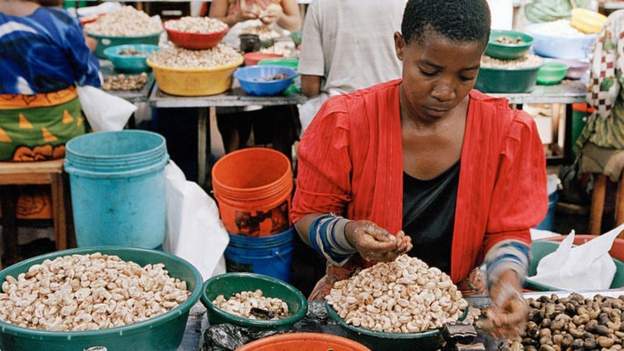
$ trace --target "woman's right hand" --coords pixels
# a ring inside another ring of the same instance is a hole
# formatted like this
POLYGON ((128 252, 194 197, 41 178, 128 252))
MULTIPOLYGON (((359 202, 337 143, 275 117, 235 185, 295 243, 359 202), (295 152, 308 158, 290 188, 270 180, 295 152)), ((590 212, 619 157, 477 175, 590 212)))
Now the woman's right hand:
POLYGON ((395 260, 399 256, 412 250, 411 238, 400 231, 394 235, 370 221, 350 221, 345 228, 345 235, 347 239, 355 248, 364 260, 377 262, 386 262, 395 260))

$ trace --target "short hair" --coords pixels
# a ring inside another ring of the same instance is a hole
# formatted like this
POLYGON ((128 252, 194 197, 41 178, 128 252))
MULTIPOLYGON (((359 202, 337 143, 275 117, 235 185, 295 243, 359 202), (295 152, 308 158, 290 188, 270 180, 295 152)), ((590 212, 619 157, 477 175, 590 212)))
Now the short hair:
POLYGON ((410 43, 413 39, 421 40, 426 33, 432 30, 453 41, 463 42, 468 41, 478 41, 486 45, 489 39, 491 20, 489 7, 486 0, 409 0, 406 5, 401 26, 402 34, 406 43, 410 43))

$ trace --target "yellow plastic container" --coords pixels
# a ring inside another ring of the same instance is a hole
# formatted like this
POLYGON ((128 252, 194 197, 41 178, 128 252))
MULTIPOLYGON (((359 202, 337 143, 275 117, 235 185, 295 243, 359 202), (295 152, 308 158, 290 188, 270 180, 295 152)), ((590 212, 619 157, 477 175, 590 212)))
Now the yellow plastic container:
POLYGON ((210 68, 176 68, 161 66, 147 60, 148 65, 152 67, 158 87, 164 92, 172 95, 185 96, 203 96, 220 94, 230 89, 232 82, 232 76, 234 71, 243 63, 244 59, 241 55, 237 61, 231 64, 210 68))
POLYGON ((577 8, 572 10, 571 15, 571 20, 570 22, 571 26, 582 32, 586 34, 594 34, 599 33, 604 25, 607 21, 607 17, 597 12, 581 8, 577 8))

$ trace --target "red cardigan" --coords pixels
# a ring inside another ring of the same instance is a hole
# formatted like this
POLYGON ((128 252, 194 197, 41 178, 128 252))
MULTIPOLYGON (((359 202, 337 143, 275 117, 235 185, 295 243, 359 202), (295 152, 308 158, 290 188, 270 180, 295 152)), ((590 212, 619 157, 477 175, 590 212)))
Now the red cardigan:
MULTIPOLYGON (((325 103, 304 135, 298 149, 298 178, 291 216, 294 223, 310 213, 336 213, 355 220, 371 220, 394 234, 402 228, 403 160, 399 97, 399 79, 352 93, 331 98, 325 103)), ((501 241, 511 239, 530 243, 529 229, 542 221, 547 209, 546 174, 543 148, 533 119, 524 112, 510 109, 507 100, 489 97, 477 91, 471 91, 461 161, 451 258, 451 278, 456 282, 463 280, 482 260, 487 251, 501 241)))

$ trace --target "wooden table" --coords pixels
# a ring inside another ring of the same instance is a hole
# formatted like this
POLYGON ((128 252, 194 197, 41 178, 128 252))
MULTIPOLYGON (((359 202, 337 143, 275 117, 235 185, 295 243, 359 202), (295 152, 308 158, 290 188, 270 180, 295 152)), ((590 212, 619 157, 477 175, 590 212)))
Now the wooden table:
POLYGON ((206 151, 210 143, 210 126, 209 119, 216 115, 216 111, 217 107, 271 106, 288 105, 296 105, 305 102, 306 98, 300 95, 292 96, 259 97, 246 95, 240 88, 235 86, 234 89, 224 94, 211 96, 191 97, 172 96, 161 91, 156 83, 149 99, 151 106, 158 108, 199 108, 198 125, 198 183, 205 188, 209 183, 210 174, 207 165, 208 155, 206 151))

